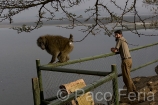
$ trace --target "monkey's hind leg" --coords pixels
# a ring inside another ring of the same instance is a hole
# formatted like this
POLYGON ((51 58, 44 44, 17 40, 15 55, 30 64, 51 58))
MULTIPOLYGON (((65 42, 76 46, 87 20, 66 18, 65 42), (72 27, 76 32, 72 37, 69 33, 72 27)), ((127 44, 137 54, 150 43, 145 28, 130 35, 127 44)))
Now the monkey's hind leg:
POLYGON ((58 60, 59 63, 67 62, 69 59, 69 58, 66 54, 62 53, 60 53, 58 57, 59 62, 58 60))
POLYGON ((69 55, 67 55, 66 58, 66 63, 69 59, 69 55))

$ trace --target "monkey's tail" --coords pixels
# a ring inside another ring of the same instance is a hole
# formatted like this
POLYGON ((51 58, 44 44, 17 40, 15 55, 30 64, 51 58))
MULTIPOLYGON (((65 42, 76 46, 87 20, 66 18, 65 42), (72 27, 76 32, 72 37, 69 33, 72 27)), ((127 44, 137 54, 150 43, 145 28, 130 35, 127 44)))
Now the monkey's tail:
POLYGON ((72 43, 73 41, 73 35, 71 33, 69 39, 72 43))

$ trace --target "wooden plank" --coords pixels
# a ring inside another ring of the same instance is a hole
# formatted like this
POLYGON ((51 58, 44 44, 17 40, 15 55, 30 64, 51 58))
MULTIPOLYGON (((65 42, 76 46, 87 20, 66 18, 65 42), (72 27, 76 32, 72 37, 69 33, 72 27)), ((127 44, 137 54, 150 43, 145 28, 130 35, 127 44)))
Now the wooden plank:
MULTIPOLYGON (((61 86, 59 87, 62 91, 63 89, 69 94, 82 88, 86 86, 86 85, 83 79, 78 79, 80 80, 77 80, 73 82, 66 84, 61 85, 61 86)), ((94 102, 92 97, 88 91, 87 93, 82 95, 76 99, 71 101, 71 104, 74 105, 94 105, 94 102)))
POLYGON ((34 101, 34 105, 40 105, 40 90, 39 85, 38 78, 32 78, 32 85, 33 95, 34 101))
POLYGON ((77 69, 63 68, 55 68, 51 67, 53 68, 49 67, 40 66, 41 71, 42 70, 49 71, 61 72, 70 73, 83 74, 90 75, 103 76, 109 75, 111 72, 104 72, 96 70, 97 71, 91 70, 83 70, 77 69))

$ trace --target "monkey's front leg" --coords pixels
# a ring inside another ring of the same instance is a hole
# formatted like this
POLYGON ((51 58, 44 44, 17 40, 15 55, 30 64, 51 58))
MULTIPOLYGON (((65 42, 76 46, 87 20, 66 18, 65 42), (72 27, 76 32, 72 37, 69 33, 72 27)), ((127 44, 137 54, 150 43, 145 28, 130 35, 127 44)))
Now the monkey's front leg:
POLYGON ((60 53, 59 51, 54 51, 56 50, 52 51, 52 58, 50 62, 51 63, 53 63, 57 60, 56 59, 60 53))
POLYGON ((55 56, 52 56, 52 58, 50 62, 48 63, 52 63, 55 62, 56 59, 55 56))

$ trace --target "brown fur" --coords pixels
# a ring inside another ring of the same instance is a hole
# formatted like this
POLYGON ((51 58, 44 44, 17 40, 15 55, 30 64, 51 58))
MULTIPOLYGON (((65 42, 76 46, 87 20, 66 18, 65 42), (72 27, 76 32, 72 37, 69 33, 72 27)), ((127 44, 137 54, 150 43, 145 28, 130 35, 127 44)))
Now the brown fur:
POLYGON ((73 49, 74 48, 73 43, 73 37, 70 33, 70 37, 68 38, 61 36, 55 35, 57 36, 52 35, 48 35, 40 36, 37 40, 37 44, 42 50, 46 50, 48 53, 52 55, 52 58, 50 62, 51 63, 55 62, 55 61, 57 57, 59 61, 57 62, 65 62, 69 60, 69 55, 68 55, 73 49))

